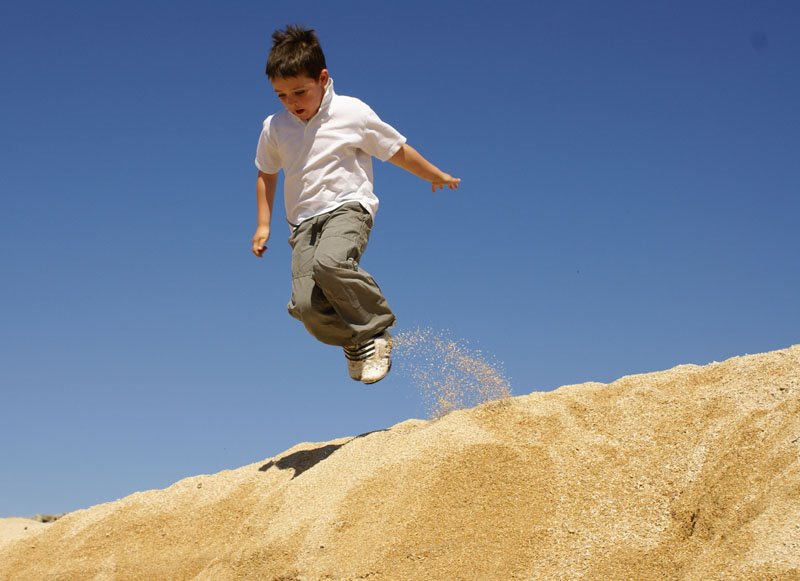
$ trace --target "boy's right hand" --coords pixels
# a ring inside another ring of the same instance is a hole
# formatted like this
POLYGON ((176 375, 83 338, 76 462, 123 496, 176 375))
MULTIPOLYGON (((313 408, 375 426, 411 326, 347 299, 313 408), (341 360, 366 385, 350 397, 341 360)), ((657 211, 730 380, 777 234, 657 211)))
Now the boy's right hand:
POLYGON ((432 192, 436 193, 437 189, 443 189, 445 186, 452 190, 454 189, 458 189, 461 179, 459 178, 455 178, 449 174, 442 172, 440 176, 438 176, 431 181, 432 185, 432 192))
POLYGON ((255 256, 262 257, 267 248, 266 245, 270 235, 270 230, 269 226, 259 226, 252 238, 252 251, 255 256))

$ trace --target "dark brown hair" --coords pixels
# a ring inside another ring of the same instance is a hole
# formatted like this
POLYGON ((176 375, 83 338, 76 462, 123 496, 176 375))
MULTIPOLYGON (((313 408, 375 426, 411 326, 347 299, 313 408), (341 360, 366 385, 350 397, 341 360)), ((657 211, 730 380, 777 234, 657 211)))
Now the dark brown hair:
POLYGON ((314 79, 318 79, 323 69, 326 69, 325 58, 318 39, 314 30, 295 25, 289 25, 283 30, 277 30, 272 34, 273 44, 267 60, 266 74, 270 79, 292 77, 305 75, 314 79))

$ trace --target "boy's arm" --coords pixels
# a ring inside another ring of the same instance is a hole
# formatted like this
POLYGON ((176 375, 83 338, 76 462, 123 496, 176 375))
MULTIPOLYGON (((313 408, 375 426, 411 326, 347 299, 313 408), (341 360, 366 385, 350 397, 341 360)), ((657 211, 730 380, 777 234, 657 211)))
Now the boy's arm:
POLYGON ((252 251, 255 256, 262 257, 266 249, 266 244, 270 236, 270 227, 272 211, 277 181, 277 174, 269 174, 259 171, 256 183, 257 207, 257 228, 252 240, 252 251))
POLYGON ((406 143, 400 149, 397 153, 388 160, 394 164, 422 179, 431 182, 433 192, 446 186, 452 189, 459 188, 460 178, 455 178, 441 170, 429 162, 418 152, 412 147, 406 143))

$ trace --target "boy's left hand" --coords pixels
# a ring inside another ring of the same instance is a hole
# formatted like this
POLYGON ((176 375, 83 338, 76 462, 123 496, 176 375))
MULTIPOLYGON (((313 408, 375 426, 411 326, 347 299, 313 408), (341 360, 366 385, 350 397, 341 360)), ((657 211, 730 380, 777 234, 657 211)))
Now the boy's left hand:
POLYGON ((452 190, 454 189, 458 189, 460 182, 460 178, 455 178, 448 174, 444 173, 439 178, 432 181, 432 192, 436 192, 437 189, 443 189, 445 186, 452 190))

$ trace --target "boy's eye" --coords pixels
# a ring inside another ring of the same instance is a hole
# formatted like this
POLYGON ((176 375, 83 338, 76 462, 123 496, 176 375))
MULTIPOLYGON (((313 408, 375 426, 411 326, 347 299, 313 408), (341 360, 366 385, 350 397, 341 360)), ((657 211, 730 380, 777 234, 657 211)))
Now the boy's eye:
POLYGON ((304 94, 305 92, 305 90, 298 90, 300 91, 295 91, 295 93, 293 93, 297 96, 300 96, 304 94))

